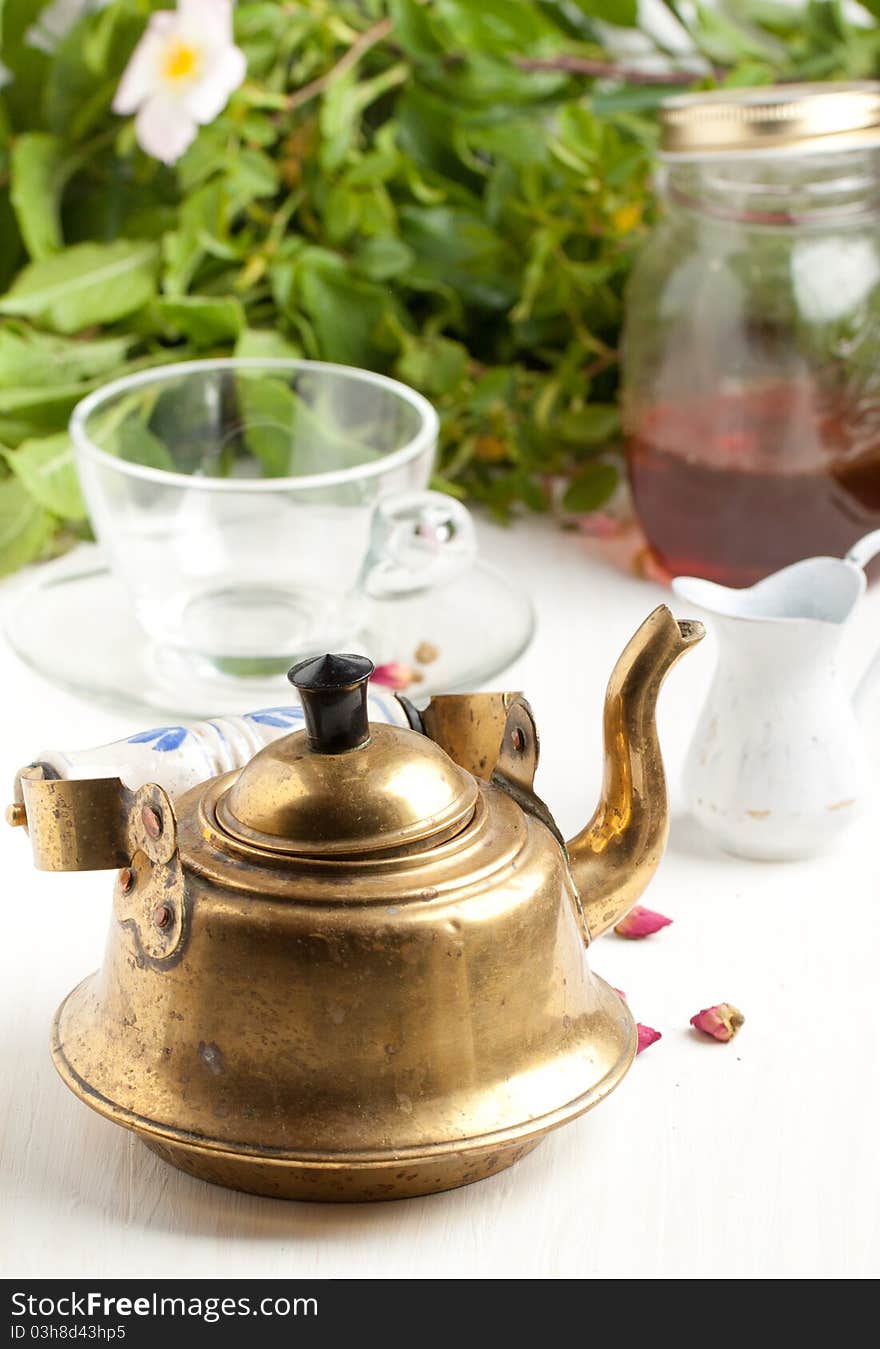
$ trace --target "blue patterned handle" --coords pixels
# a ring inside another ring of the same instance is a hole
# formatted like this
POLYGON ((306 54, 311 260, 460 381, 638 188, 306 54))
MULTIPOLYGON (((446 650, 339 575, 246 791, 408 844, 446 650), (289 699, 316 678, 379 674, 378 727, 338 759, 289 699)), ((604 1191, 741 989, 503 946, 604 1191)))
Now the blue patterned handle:
MULTIPOLYGON (((303 727, 304 718, 301 706, 297 703, 262 709, 239 716, 223 716, 186 725, 166 725, 138 732, 123 740, 92 749, 77 751, 44 750, 34 761, 47 766, 53 776, 64 779, 118 777, 133 791, 148 783, 156 783, 174 798, 211 777, 243 766, 264 746, 303 727)), ((371 687, 368 703, 370 721, 407 726, 406 716, 393 694, 371 687)))

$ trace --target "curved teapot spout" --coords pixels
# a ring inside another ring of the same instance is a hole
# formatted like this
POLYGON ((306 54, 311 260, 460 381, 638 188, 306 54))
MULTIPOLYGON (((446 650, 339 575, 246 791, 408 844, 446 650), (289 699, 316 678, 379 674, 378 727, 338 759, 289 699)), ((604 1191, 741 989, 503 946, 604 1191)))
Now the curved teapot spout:
POLYGON ((629 642, 615 666, 607 688, 604 715, 605 766, 602 798, 589 825, 568 843, 571 869, 591 938, 595 938, 625 915, 645 888, 661 860, 668 831, 668 804, 665 778, 655 719, 657 697, 666 674, 684 652, 703 638, 704 626, 695 620, 676 620, 666 606, 660 606, 648 617, 629 642))

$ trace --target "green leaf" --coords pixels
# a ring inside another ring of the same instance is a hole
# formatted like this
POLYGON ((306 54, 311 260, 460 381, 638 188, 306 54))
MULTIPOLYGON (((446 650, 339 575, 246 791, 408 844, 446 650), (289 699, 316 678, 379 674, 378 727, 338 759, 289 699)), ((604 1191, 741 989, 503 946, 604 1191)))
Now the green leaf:
POLYGON ((224 182, 211 182, 190 193, 181 205, 178 228, 166 234, 162 240, 163 268, 163 291, 175 295, 187 292, 205 257, 210 243, 227 238, 230 212, 229 202, 224 182))
POLYGON ((516 381, 516 370, 511 367, 497 366, 482 374, 475 382, 469 404, 475 411, 482 413, 497 411, 513 403, 515 397, 516 381))
POLYGON ((244 328, 237 341, 234 354, 239 358, 265 359, 292 358, 300 357, 303 353, 300 347, 286 338, 275 329, 262 329, 244 328))
POLYGON ((13 448, 27 439, 32 438, 40 433, 40 429, 31 420, 12 417, 0 416, 0 439, 6 446, 13 448))
POLYGON ((244 425, 244 438, 248 448, 260 462, 266 477, 301 476, 358 465, 378 456, 382 452, 371 450, 368 443, 352 439, 337 423, 337 409, 334 402, 334 389, 330 386, 322 402, 319 391, 314 401, 303 399, 283 377, 274 378, 261 373, 243 372, 236 381, 244 425))
POLYGON ((225 180, 230 199, 239 206, 263 197, 271 197, 277 192, 279 184, 278 168, 270 157, 260 149, 244 149, 237 152, 226 165, 225 180))
POLYGON ((82 520, 86 518, 86 511, 74 462, 72 446, 68 434, 64 432, 42 439, 25 440, 16 450, 4 453, 6 462, 34 500, 54 514, 65 520, 82 520))
POLYGON ((169 472, 179 471, 179 467, 163 440, 156 436, 142 423, 132 418, 123 422, 107 437, 101 440, 102 448, 128 462, 169 472))
POLYGON ((563 509, 575 513, 586 513, 596 510, 607 502, 617 486, 618 476, 617 470, 611 465, 603 462, 592 462, 582 469, 569 485, 563 497, 563 509))
POLYGON ((4 90, 4 97, 15 129, 30 129, 41 124, 40 108, 50 62, 46 53, 31 45, 27 40, 28 31, 50 0, 3 0, 0 21, 2 36, 0 43, 0 59, 13 76, 4 90))
POLYGON ((586 15, 614 25, 628 27, 635 27, 638 22, 638 0, 573 0, 579 9, 586 15))
POLYGON ((0 575, 7 574, 36 559, 44 550, 54 529, 53 517, 31 496, 18 478, 12 477, 0 482, 0 575))
POLYGON ((277 141, 279 134, 279 128, 275 120, 271 116, 261 113, 251 113, 242 121, 241 130, 242 137, 253 146, 260 147, 267 147, 272 145, 277 141))
POLYGON ((535 127, 531 118, 520 114, 504 121, 487 125, 480 123, 462 128, 458 143, 467 147, 470 154, 483 155, 484 161, 519 167, 542 164, 546 161, 546 144, 543 136, 535 134, 535 127))
POLYGON ((412 266, 414 259, 413 251, 399 239, 391 235, 383 235, 366 240, 354 253, 354 265, 361 274, 375 281, 386 281, 406 274, 412 266))
POLYGON ((578 411, 566 413, 559 417, 554 424, 554 429, 561 440, 574 446, 594 446, 607 441, 619 431, 620 421, 618 408, 614 405, 593 403, 578 411))
POLYGON ((99 4, 98 0, 54 1, 46 15, 54 13, 56 23, 67 19, 68 30, 52 51, 41 99, 48 127, 67 142, 76 142, 95 131, 110 118, 110 105, 124 67, 136 44, 143 35, 144 15, 140 4, 99 4))
POLYGON ((132 314, 149 300, 155 292, 159 248, 152 242, 120 239, 109 244, 83 243, 25 267, 0 302, 0 313, 32 316, 60 333, 72 333, 92 325, 113 322, 132 314))
POLYGON ((451 143, 450 132, 455 124, 455 110, 452 105, 429 90, 414 86, 406 90, 397 105, 395 121, 399 146, 412 168, 420 168, 432 174, 442 175, 451 182, 469 182, 474 176, 465 169, 451 143))
POLYGON ((8 196, 0 191, 0 292, 7 286, 17 270, 22 258, 22 243, 16 217, 8 196))
POLYGON ((394 373, 400 379, 431 395, 441 395, 449 392, 460 384, 466 373, 469 359, 467 348, 460 343, 441 336, 420 338, 407 338, 404 349, 395 366, 394 373))
POLYGON ((332 188, 328 193, 324 209, 324 220, 328 241, 334 244, 342 244, 355 232, 361 216, 362 196, 341 185, 332 188))
POLYGON ((408 72, 405 65, 398 63, 370 79, 358 81, 352 70, 331 83, 324 97, 320 115, 323 140, 320 155, 322 168, 329 173, 341 167, 356 141, 361 117, 367 108, 384 94, 407 78, 408 72))
POLYGON ((767 63, 755 60, 748 60, 742 62, 727 74, 723 81, 723 88, 753 88, 757 86, 770 84, 774 83, 775 73, 773 67, 767 63))
POLYGON ((236 297, 179 296, 171 298, 161 298, 153 302, 149 310, 161 327, 168 329, 172 334, 188 338, 197 347, 210 347, 236 340, 244 328, 245 321, 244 308, 236 297))
POLYGON ((26 416, 42 429, 60 429, 76 402, 94 386, 89 381, 71 384, 44 386, 34 388, 17 386, 13 388, 0 389, 0 414, 5 415, 11 413, 26 416))
POLYGON ((274 478, 286 476, 293 472, 292 462, 295 439, 298 400, 294 391, 285 380, 244 373, 236 381, 245 429, 244 436, 248 448, 261 464, 264 476, 274 478))
MULTIPOLYGON (((444 75, 445 92, 456 107, 472 107, 480 109, 501 104, 522 105, 541 103, 562 90, 569 84, 569 76, 563 71, 541 71, 522 69, 511 58, 487 52, 470 51, 466 60, 457 63, 444 75)), ((559 43, 542 43, 537 52, 553 52, 559 43)))
POLYGON ((522 264, 504 239, 474 212, 443 206, 420 208, 408 206, 401 210, 401 236, 415 254, 414 277, 443 282, 456 290, 464 301, 491 310, 508 308, 517 298, 517 279, 522 264))
POLYGON ((305 257, 300 265, 299 286, 302 306, 312 324, 318 340, 321 359, 373 369, 381 360, 376 343, 376 332, 380 322, 391 306, 390 298, 383 289, 348 272, 343 265, 336 265, 323 254, 319 257, 305 257))
POLYGON ((62 338, 29 329, 23 325, 10 323, 0 328, 0 390, 27 387, 38 389, 56 385, 70 385, 96 377, 111 376, 118 372, 135 340, 130 336, 96 338, 86 341, 62 338))
POLYGON ((431 24, 424 5, 417 0, 389 0, 389 12, 393 22, 394 39, 407 51, 418 57, 427 58, 434 57, 444 50, 432 29, 431 24))
POLYGON ((617 114, 629 112, 653 113, 670 95, 681 92, 681 85, 654 85, 642 86, 622 85, 616 88, 609 88, 592 94, 590 101, 593 112, 600 118, 611 117, 617 114))
POLYGON ((435 16, 435 29, 442 25, 448 35, 447 42, 460 52, 483 52, 492 55, 507 51, 517 54, 534 54, 549 42, 558 44, 562 34, 539 5, 524 0, 436 0, 431 10, 435 16))
POLYGON ((81 36, 75 28, 53 55, 46 73, 45 87, 41 92, 41 100, 45 113, 45 121, 52 132, 59 136, 78 138, 94 129, 108 110, 114 87, 106 80, 98 78, 85 60, 81 44, 81 36))
POLYGON ((60 218, 60 199, 65 177, 65 157, 60 141, 48 134, 36 132, 22 135, 15 140, 12 147, 10 196, 24 243, 31 258, 38 260, 58 251, 63 245, 60 218))
POLYGON ((697 5, 697 32, 701 47, 712 59, 725 64, 733 64, 744 59, 777 61, 785 59, 785 49, 776 38, 752 24, 741 22, 735 17, 704 3, 697 5))
POLYGON ((556 133, 549 143, 549 148, 563 163, 577 174, 589 175, 595 171, 596 160, 602 148, 602 127, 593 111, 588 105, 579 103, 566 105, 557 118, 556 133))

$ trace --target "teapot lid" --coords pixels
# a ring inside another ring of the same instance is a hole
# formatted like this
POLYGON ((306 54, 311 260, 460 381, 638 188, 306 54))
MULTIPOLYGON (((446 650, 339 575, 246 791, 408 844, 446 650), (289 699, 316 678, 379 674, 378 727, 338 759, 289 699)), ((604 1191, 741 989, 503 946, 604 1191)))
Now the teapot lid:
POLYGON ((327 655, 300 662, 287 676, 300 693, 307 728, 269 744, 254 757, 216 804, 216 818, 222 829, 235 839, 274 853, 339 859, 422 850, 453 836, 465 826, 474 813, 478 792, 474 779, 429 738, 410 729, 368 723, 366 687, 375 667, 361 655, 327 655))

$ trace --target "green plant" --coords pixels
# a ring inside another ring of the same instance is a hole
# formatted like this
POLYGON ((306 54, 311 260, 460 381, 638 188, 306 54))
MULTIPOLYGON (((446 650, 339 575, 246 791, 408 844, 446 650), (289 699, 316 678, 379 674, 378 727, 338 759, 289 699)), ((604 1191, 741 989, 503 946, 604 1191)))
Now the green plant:
MULTIPOLYGON (((657 103, 670 89, 689 84, 769 82, 781 78, 869 77, 878 69, 880 0, 863 5, 864 25, 848 21, 838 0, 815 0, 795 8, 758 0, 697 10, 690 28, 694 57, 669 58, 669 70, 613 57, 616 30, 636 25, 636 0, 241 0, 235 11, 235 40, 247 56, 247 80, 172 169, 138 149, 131 123, 110 111, 115 89, 150 13, 171 1, 116 0, 81 19, 57 44, 46 37, 53 11, 39 0, 0 0, 0 57, 9 74, 0 103, 0 570, 8 571, 87 528, 64 428, 74 402, 108 377, 152 363, 221 353, 298 354, 385 370, 431 396, 443 417, 439 486, 482 501, 501 517, 517 506, 544 509, 549 479, 564 479, 566 508, 584 512, 600 506, 615 486, 617 357, 623 283, 654 210, 650 189, 657 103)), ((686 27, 676 3, 665 8, 686 27)))

